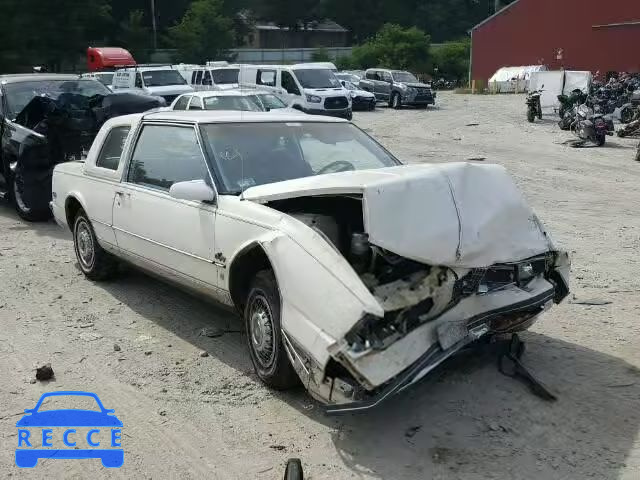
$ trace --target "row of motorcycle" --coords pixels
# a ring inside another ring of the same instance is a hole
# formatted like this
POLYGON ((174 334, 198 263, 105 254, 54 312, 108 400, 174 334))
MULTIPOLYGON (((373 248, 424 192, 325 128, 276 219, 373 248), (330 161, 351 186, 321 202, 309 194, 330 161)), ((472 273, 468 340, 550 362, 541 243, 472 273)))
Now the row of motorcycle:
MULTIPOLYGON (((560 117, 559 125, 562 130, 572 131, 578 138, 581 146, 587 143, 600 147, 605 144, 607 136, 613 135, 615 131, 613 117, 617 116, 622 124, 617 133, 619 137, 640 137, 640 75, 626 75, 611 80, 605 84, 594 81, 588 94, 577 88, 568 95, 558 95, 559 106, 558 113, 560 117)), ((526 100, 527 108, 527 118, 529 122, 534 122, 536 118, 542 119, 541 97, 544 90, 544 84, 541 89, 529 92, 526 100)), ((637 158, 640 162, 640 144, 638 148, 637 158)))

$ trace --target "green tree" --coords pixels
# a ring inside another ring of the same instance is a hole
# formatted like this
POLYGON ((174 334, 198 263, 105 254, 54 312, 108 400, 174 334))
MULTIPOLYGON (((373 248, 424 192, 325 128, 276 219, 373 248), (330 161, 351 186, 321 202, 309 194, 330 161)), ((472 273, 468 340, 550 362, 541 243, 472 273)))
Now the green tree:
POLYGON ((383 66, 389 68, 409 70, 416 72, 425 72, 429 69, 430 61, 430 37, 422 31, 414 27, 406 28, 393 24, 385 24, 372 40, 354 48, 352 56, 354 63, 361 68, 368 68, 378 66, 383 66))
POLYGON ((120 26, 120 31, 118 45, 130 51, 137 62, 142 63, 148 61, 150 49, 153 47, 152 32, 145 22, 145 13, 140 10, 129 11, 129 16, 126 22, 122 22, 120 26))
POLYGON ((464 39, 460 41, 449 42, 432 48, 432 60, 434 71, 437 67, 437 76, 451 79, 460 80, 467 77, 469 67, 470 49, 470 43, 469 39, 464 39))
POLYGON ((312 54, 312 61, 317 62, 330 62, 331 60, 329 53, 326 48, 317 48, 312 54))
POLYGON ((222 9, 223 5, 221 0, 194 0, 179 23, 169 29, 169 37, 174 46, 178 49, 181 61, 188 63, 201 63, 211 60, 225 57, 229 48, 234 44, 233 20, 223 15, 222 9))

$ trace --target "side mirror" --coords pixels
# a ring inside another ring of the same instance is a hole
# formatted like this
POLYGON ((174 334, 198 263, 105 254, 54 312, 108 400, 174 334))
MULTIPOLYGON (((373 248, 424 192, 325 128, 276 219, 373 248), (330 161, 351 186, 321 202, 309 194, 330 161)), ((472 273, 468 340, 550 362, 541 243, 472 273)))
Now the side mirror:
POLYGON ((187 181, 174 183, 170 188, 169 191, 170 196, 177 199, 194 201, 209 202, 215 200, 215 191, 203 180, 195 180, 191 181, 187 181))

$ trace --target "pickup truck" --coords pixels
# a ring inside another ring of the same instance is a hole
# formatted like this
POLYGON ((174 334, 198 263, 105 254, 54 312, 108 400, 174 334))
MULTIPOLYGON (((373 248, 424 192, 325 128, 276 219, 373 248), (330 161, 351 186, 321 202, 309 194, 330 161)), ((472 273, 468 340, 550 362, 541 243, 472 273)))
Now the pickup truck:
POLYGON ((389 106, 398 109, 405 105, 424 107, 431 105, 435 105, 436 93, 432 91, 431 86, 421 82, 410 72, 377 68, 366 70, 364 78, 360 80, 359 85, 361 89, 373 93, 378 101, 388 102, 389 106))
POLYGON ((356 126, 342 119, 297 113, 205 111, 166 111, 117 117, 104 124, 85 161, 60 164, 54 169, 52 211, 57 222, 72 232, 78 266, 88 279, 101 280, 115 276, 118 262, 125 261, 236 309, 244 320, 250 357, 259 379, 280 390, 301 383, 332 412, 369 409, 416 382, 453 354, 483 336, 521 331, 532 325, 540 314, 568 295, 569 258, 556 248, 503 166, 464 164, 405 165, 356 126))

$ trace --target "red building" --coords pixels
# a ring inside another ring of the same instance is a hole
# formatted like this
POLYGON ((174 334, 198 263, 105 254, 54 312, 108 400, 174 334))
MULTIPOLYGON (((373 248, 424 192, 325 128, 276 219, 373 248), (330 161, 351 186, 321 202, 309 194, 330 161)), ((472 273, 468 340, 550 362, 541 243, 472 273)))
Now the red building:
POLYGON ((640 0, 517 0, 476 26, 472 30, 471 79, 486 81, 501 67, 544 64, 550 69, 585 70, 605 72, 612 71, 640 72, 640 0))

